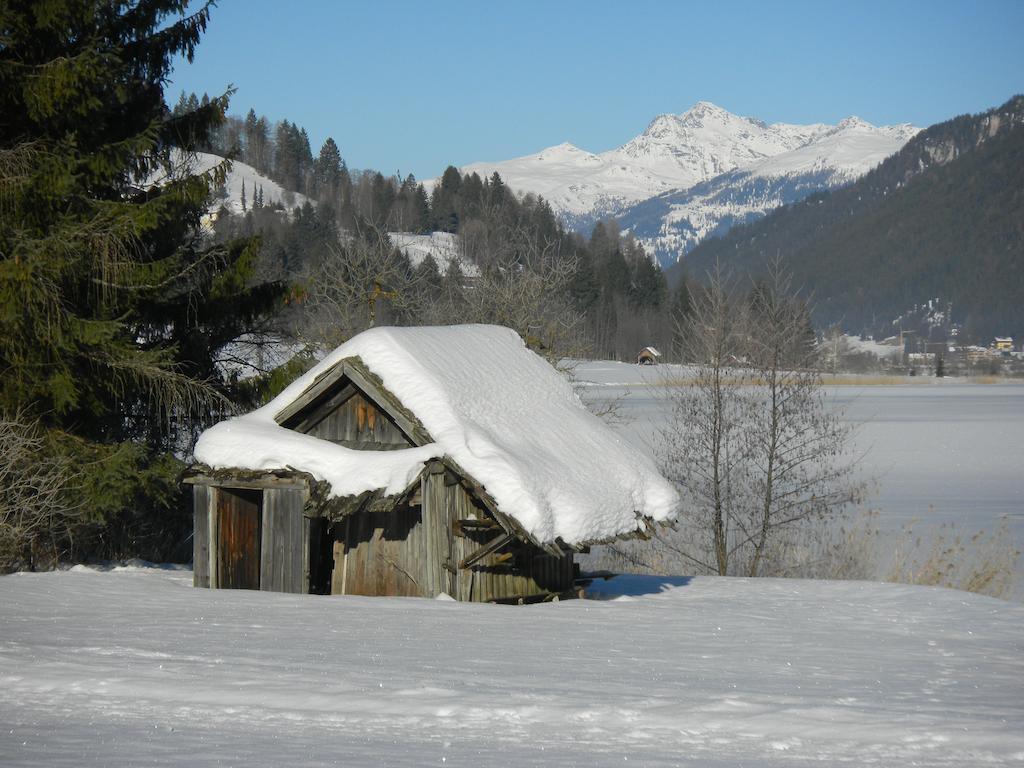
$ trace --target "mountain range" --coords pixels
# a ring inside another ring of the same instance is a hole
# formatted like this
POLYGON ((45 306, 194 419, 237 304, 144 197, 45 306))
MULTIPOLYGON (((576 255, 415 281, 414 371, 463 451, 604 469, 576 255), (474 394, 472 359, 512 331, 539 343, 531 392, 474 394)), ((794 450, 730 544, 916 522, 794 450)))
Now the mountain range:
POLYGON ((460 170, 488 175, 496 171, 514 190, 542 195, 568 226, 585 231, 601 218, 615 215, 623 229, 631 230, 665 267, 675 262, 707 236, 720 233, 737 223, 748 222, 785 203, 794 202, 814 192, 850 183, 899 149, 920 130, 908 124, 877 127, 852 116, 835 125, 770 123, 739 116, 703 100, 682 114, 663 114, 654 119, 643 133, 617 148, 596 155, 566 142, 535 154, 506 161, 473 163, 460 170))

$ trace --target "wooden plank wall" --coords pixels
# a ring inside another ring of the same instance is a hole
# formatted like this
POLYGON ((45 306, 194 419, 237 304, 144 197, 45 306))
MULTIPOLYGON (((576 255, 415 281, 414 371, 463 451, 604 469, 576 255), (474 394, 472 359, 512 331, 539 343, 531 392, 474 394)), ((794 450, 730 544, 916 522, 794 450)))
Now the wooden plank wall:
POLYGON ((424 474, 421 484, 422 506, 402 506, 388 512, 366 512, 352 515, 334 526, 334 570, 331 583, 331 594, 394 595, 433 597, 444 592, 459 600, 483 602, 492 600, 527 599, 567 592, 573 585, 573 556, 554 557, 534 546, 515 540, 464 569, 458 567, 463 560, 503 532, 499 529, 454 535, 455 520, 490 520, 486 511, 461 485, 447 481, 444 469, 439 466, 424 474), (513 559, 501 558, 505 553, 514 553, 513 559))
POLYGON ((194 522, 193 537, 193 570, 195 587, 210 588, 210 501, 213 491, 210 487, 202 485, 193 485, 193 518, 194 522))
POLYGON ((452 510, 446 502, 445 473, 442 467, 438 466, 424 475, 421 481, 422 515, 424 530, 424 566, 426 587, 424 596, 435 597, 443 592, 456 598, 456 583, 453 571, 458 562, 452 563, 452 510))
POLYGON ((430 596, 425 573, 425 559, 426 547, 420 505, 401 505, 387 512, 365 512, 351 515, 335 526, 335 565, 332 581, 332 594, 419 596, 430 596))
POLYGON ((310 522, 303 513, 308 491, 300 489, 268 489, 263 490, 263 511, 260 590, 308 594, 310 582, 310 522))
POLYGON ((408 447, 412 444, 387 414, 379 409, 357 389, 353 388, 353 395, 345 400, 309 430, 308 434, 327 440, 381 447, 408 447))
MULTIPOLYGON (((573 586, 573 554, 568 552, 562 557, 550 556, 535 546, 519 541, 513 541, 472 565, 458 571, 457 584, 453 597, 459 600, 481 602, 536 597, 541 595, 558 594, 568 591, 573 586), (512 560, 500 562, 501 555, 510 552, 515 554, 512 560)), ((489 517, 482 506, 460 484, 446 486, 446 505, 450 511, 450 519, 457 520, 472 519, 483 520, 489 517)), ((482 534, 473 536, 456 536, 453 540, 451 557, 456 566, 495 535, 482 534)))

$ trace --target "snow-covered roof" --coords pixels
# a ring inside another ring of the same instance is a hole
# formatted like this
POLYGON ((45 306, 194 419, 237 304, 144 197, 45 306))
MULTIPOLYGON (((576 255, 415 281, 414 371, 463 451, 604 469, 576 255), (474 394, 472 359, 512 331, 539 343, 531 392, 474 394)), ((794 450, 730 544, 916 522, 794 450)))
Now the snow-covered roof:
POLYGON ((537 541, 577 544, 630 533, 638 527, 637 514, 658 521, 672 517, 679 504, 679 495, 648 458, 585 409, 567 379, 529 349, 513 330, 496 326, 462 326, 370 329, 341 346, 262 409, 221 423, 204 432, 195 448, 195 459, 214 468, 262 470, 293 468, 330 483, 333 496, 349 496, 380 488, 390 495, 407 489, 430 459, 448 457, 486 488, 501 512, 512 517, 537 541), (308 390, 317 378, 340 363, 357 357, 423 426, 433 441, 420 447, 383 451, 354 450, 279 426, 274 418, 308 390))

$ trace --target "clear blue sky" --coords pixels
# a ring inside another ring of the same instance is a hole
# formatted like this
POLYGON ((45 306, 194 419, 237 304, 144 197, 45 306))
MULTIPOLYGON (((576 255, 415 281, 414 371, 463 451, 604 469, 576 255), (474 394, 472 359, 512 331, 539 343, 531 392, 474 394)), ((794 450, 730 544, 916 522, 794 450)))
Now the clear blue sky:
POLYGON ((1024 0, 747 2, 619 1, 408 2, 320 0, 220 0, 192 65, 180 61, 166 93, 172 105, 181 91, 221 93, 230 83, 237 88, 230 111, 243 115, 251 106, 274 121, 286 118, 307 129, 315 155, 326 136, 334 136, 349 166, 432 178, 448 165, 511 158, 567 140, 593 152, 612 148, 639 134, 657 114, 681 112, 702 98, 734 112, 772 122, 834 122, 853 114, 876 124, 910 122, 923 127, 961 113, 982 111, 1024 91, 1024 0))

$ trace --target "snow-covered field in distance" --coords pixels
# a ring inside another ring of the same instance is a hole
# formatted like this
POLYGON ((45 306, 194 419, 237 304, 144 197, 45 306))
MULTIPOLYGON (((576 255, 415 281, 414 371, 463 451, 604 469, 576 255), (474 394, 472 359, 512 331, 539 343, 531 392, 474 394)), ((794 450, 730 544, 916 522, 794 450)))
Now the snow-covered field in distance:
MULTIPOLYGON (((870 506, 878 511, 882 527, 896 530, 912 521, 920 521, 919 529, 942 522, 955 522, 964 530, 993 532, 1005 519, 1018 544, 1024 544, 1024 481, 1021 470, 1024 459, 1024 382, 1011 380, 995 384, 978 384, 955 378, 906 377, 904 385, 852 384, 825 388, 832 404, 843 411, 845 420, 856 427, 854 438, 861 475, 878 483, 870 506)), ((666 377, 685 377, 687 371, 679 366, 640 366, 616 362, 580 362, 572 368, 581 396, 588 402, 616 402, 622 420, 613 425, 626 438, 656 455, 659 429, 668 412, 665 389, 660 385, 666 377)))
POLYGON ((668 766, 1010 766, 1024 762, 1024 606, 944 589, 848 582, 714 578, 675 579, 625 578, 605 584, 606 593, 632 595, 612 601, 577 601, 517 607, 405 598, 326 597, 192 589, 190 571, 131 568, 103 572, 78 567, 68 572, 0 576, 0 763, 7 768, 26 766, 475 766, 479 765, 668 766))
POLYGON ((456 262, 464 276, 473 277, 479 276, 479 269, 465 254, 459 236, 460 235, 440 231, 427 234, 419 234, 404 232, 387 232, 394 247, 399 249, 407 256, 414 267, 423 262, 429 254, 433 257, 441 274, 445 273, 452 261, 456 262))
MULTIPOLYGON (((216 213, 222 205, 234 214, 241 215, 253 209, 255 193, 262 191, 264 206, 279 205, 289 210, 302 207, 306 202, 315 202, 299 193, 287 190, 249 165, 238 160, 233 160, 222 190, 213 190, 214 194, 210 207, 210 213, 216 213), (243 208, 242 199, 245 195, 247 205, 243 208), (217 196, 218 191, 223 193, 222 197, 217 196)), ((199 151, 188 156, 175 149, 173 156, 176 173, 195 175, 206 173, 225 162, 225 157, 199 151)), ((146 185, 160 185, 166 182, 166 176, 155 174, 146 180, 146 185)))

